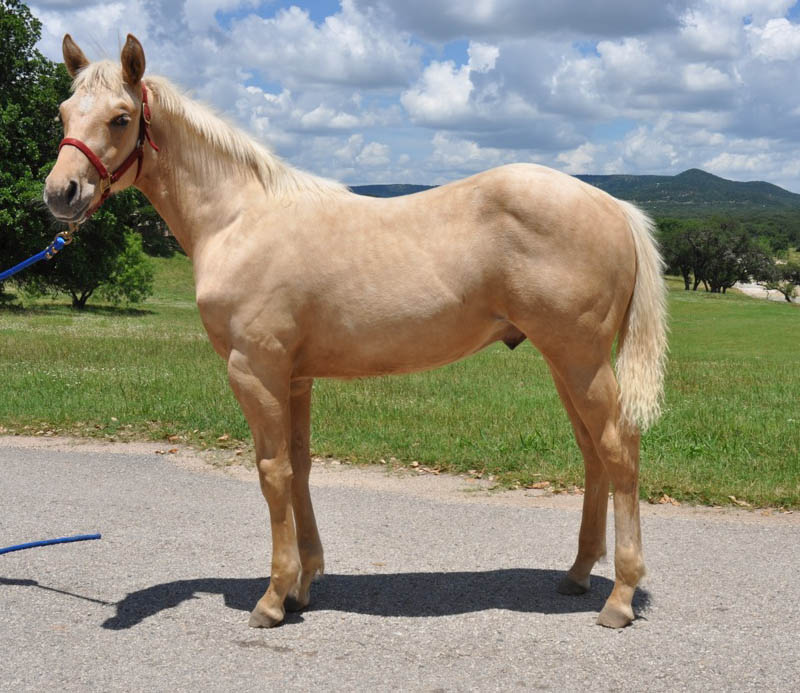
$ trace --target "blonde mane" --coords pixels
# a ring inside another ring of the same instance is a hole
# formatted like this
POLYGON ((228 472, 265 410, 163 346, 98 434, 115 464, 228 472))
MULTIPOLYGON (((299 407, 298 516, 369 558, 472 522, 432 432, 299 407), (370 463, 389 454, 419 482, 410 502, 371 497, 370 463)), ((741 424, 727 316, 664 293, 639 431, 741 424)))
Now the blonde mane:
MULTIPOLYGON (((182 154, 190 154, 195 165, 214 174, 220 174, 220 168, 233 166, 239 170, 246 169, 259 180, 268 194, 277 197, 287 197, 304 193, 323 195, 334 195, 349 190, 343 184, 308 173, 292 167, 244 132, 234 127, 208 107, 189 98, 167 79, 159 76, 147 76, 144 80, 153 96, 153 104, 170 120, 183 129, 181 140, 182 154)), ((79 73, 73 82, 73 92, 83 87, 90 91, 101 87, 120 94, 125 88, 119 63, 105 60, 92 63, 79 73)))

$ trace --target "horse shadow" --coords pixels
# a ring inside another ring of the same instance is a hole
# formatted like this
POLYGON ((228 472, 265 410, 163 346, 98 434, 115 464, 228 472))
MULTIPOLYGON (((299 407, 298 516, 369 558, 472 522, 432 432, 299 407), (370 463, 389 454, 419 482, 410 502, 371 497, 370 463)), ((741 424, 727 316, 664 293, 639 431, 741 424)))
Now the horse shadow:
MULTIPOLYGON (((556 585, 565 573, 561 571, 536 569, 505 569, 501 570, 466 572, 420 572, 360 575, 326 575, 312 585, 312 602, 304 612, 333 611, 390 617, 439 617, 494 609, 555 614, 600 611, 613 586, 610 579, 592 576, 592 590, 581 596, 565 596, 556 592, 556 585)), ((117 613, 102 624, 103 628, 113 630, 129 629, 164 610, 175 607, 201 593, 221 595, 228 608, 249 612, 269 585, 266 578, 198 578, 164 583, 133 592, 115 604, 117 613)), ((640 614, 650 605, 650 594, 638 588, 633 601, 634 612, 640 614)), ((301 614, 288 612, 284 623, 297 623, 303 620, 301 614)))
POLYGON ((0 577, 0 586, 16 586, 33 587, 47 591, 72 597, 99 604, 105 606, 114 606, 113 603, 79 594, 65 590, 56 588, 41 584, 37 581, 32 579, 19 579, 0 577))

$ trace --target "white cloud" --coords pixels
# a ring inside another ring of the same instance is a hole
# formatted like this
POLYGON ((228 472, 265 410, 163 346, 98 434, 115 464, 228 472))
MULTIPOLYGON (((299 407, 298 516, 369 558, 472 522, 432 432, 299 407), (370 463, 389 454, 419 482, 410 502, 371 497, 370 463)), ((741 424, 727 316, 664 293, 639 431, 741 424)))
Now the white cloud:
POLYGON ((349 137, 345 144, 332 152, 335 158, 344 164, 358 164, 369 168, 388 165, 391 160, 391 150, 388 145, 374 141, 365 144, 363 135, 356 134, 349 137))
POLYGON ((596 163, 600 154, 605 153, 605 147, 586 142, 575 149, 561 153, 556 157, 559 167, 566 172, 573 174, 577 174, 591 172, 597 170, 596 163))
POLYGON ((433 165, 452 170, 456 170, 463 174, 477 172, 484 169, 520 160, 520 156, 515 152, 503 149, 488 147, 482 147, 476 142, 456 137, 447 133, 437 132, 432 138, 433 150, 431 161, 433 165))
POLYGON ((702 163, 706 169, 714 171, 724 171, 729 175, 752 174, 762 169, 770 164, 770 157, 767 153, 749 154, 738 154, 725 151, 702 163))
POLYGON ((334 152, 335 156, 342 161, 349 162, 356 159, 363 149, 364 145, 364 137, 360 134, 355 134, 350 136, 345 144, 334 152))
POLYGON ((359 164, 369 167, 386 166, 390 161, 390 149, 388 145, 376 142, 371 142, 364 146, 360 153, 357 155, 356 160, 359 164))
POLYGON ((698 57, 708 59, 733 59, 741 52, 741 30, 743 14, 732 13, 729 5, 714 5, 708 3, 700 7, 689 9, 683 17, 679 37, 679 50, 698 57))
POLYGON ((635 83, 645 82, 653 79, 663 68, 647 43, 641 39, 635 38, 626 38, 620 41, 602 41, 597 44, 597 51, 605 72, 613 78, 635 83))
POLYGON ((800 57, 800 25, 794 24, 782 17, 768 20, 762 27, 750 26, 747 31, 751 48, 755 57, 771 61, 792 61, 800 57))
POLYGON ((360 125, 360 119, 354 115, 334 110, 324 105, 320 105, 313 110, 300 116, 299 121, 302 128, 317 130, 331 129, 335 130, 344 129, 352 129, 360 125))
POLYGON ((467 64, 458 68, 453 61, 439 62, 434 60, 424 71, 418 83, 401 95, 401 102, 414 121, 429 124, 444 123, 462 118, 470 113, 469 100, 473 87, 470 77, 470 68, 467 64))
POLYGON ((486 73, 494 69, 500 51, 498 47, 493 45, 479 42, 470 42, 467 53, 469 57, 468 66, 471 70, 480 73, 486 73))
POLYGON ((65 3, 55 2, 31 3, 30 8, 34 14, 42 23, 42 38, 38 48, 50 58, 60 62, 62 58, 61 44, 64 35, 69 32, 89 57, 117 57, 128 33, 133 33, 142 40, 146 40, 149 35, 147 30, 148 20, 144 0, 133 0, 129 2, 94 2, 65 3))
POLYGON ((605 164, 606 173, 626 173, 632 170, 657 172, 671 170, 680 162, 679 149, 672 140, 671 133, 650 126, 641 126, 627 134, 618 146, 618 156, 605 164))
POLYGON ((751 17, 753 22, 760 23, 776 16, 784 16, 797 0, 705 0, 697 4, 703 7, 707 7, 714 10, 728 13, 733 16, 744 17, 751 17))
POLYGON ((691 92, 705 92, 731 89, 734 85, 734 80, 728 75, 716 68, 705 64, 689 64, 684 68, 683 75, 683 81, 687 90, 691 92))
POLYGON ((792 188, 792 181, 797 181, 800 176, 800 148, 797 144, 789 145, 776 139, 764 137, 753 139, 727 139, 722 146, 716 149, 714 155, 701 162, 702 167, 718 175, 738 180, 764 180, 792 188))
POLYGON ((476 140, 498 134, 497 146, 509 146, 505 140, 521 137, 518 147, 530 146, 530 138, 560 140, 563 134, 560 126, 539 112, 523 93, 507 84, 499 65, 502 53, 499 47, 478 42, 470 42, 467 52, 469 57, 467 63, 458 67, 454 61, 433 61, 426 67, 417 83, 401 94, 400 100, 413 122, 427 127, 452 130, 472 134, 476 140))
POLYGON ((468 37, 479 40, 489 38, 546 35, 557 32, 575 35, 623 36, 633 33, 647 33, 676 27, 679 13, 694 3, 690 0, 673 0, 669 2, 631 2, 627 0, 581 0, 577 2, 545 0, 449 0, 445 3, 427 0, 353 0, 359 7, 366 8, 377 6, 393 14, 395 23, 406 30, 436 41, 446 41, 468 37))
POLYGON ((274 17, 265 18, 252 14, 233 23, 229 41, 236 49, 238 58, 271 79, 277 79, 290 86, 301 84, 328 84, 380 88, 402 85, 417 71, 422 48, 412 43, 407 33, 390 30, 377 12, 368 8, 361 12, 351 0, 341 0, 341 11, 328 17, 319 26, 313 22, 308 11, 295 6, 279 10, 274 17))
POLYGON ((257 5, 257 0, 183 0, 183 16, 188 29, 193 32, 204 31, 217 25, 216 13, 220 11, 224 12, 246 7, 253 7, 257 5))

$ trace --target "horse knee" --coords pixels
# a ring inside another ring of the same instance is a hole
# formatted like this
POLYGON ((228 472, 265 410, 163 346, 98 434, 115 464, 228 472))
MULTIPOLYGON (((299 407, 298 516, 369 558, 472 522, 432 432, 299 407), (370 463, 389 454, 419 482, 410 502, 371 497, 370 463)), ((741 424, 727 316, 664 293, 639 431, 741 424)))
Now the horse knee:
POLYGON ((630 490, 636 485, 638 474, 638 446, 628 445, 618 426, 609 424, 604 430, 596 445, 597 451, 608 474, 616 490, 630 490))
POLYGON ((268 502, 275 500, 289 500, 292 486, 293 472, 287 458, 273 458, 271 459, 259 459, 256 464, 259 474, 259 478, 262 490, 268 502))
POLYGON ((275 458, 267 458, 259 459, 256 464, 259 474, 272 485, 291 485, 293 477, 293 472, 287 458, 279 457, 275 458))

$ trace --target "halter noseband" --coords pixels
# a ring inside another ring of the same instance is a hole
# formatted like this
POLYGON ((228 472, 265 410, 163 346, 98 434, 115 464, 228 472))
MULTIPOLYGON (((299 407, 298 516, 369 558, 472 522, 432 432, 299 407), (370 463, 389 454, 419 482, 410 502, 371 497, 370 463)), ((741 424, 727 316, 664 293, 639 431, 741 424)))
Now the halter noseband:
POLYGON ((144 156, 144 145, 147 141, 155 152, 160 151, 152 139, 150 128, 151 122, 151 113, 148 101, 148 92, 144 82, 141 82, 142 96, 142 105, 139 126, 139 133, 136 146, 131 153, 116 170, 110 173, 97 155, 83 141, 73 138, 63 138, 59 145, 59 152, 66 144, 77 148, 84 154, 96 169, 100 177, 101 196, 99 201, 89 209, 84 219, 88 219, 103 203, 111 195, 111 186, 119 180, 136 161, 137 165, 136 181, 140 175, 144 156))

